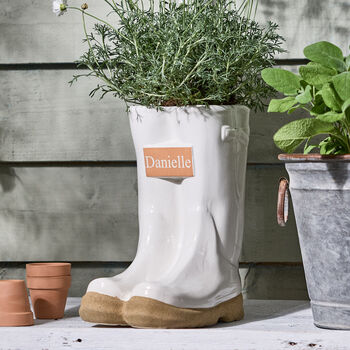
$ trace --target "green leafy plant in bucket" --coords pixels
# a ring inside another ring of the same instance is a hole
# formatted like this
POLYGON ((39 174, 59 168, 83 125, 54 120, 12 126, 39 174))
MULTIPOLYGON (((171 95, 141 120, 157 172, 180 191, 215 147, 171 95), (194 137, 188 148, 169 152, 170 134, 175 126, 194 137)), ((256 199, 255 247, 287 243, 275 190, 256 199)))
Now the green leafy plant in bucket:
POLYGON ((105 0, 110 9, 108 22, 90 13, 87 4, 83 4, 81 9, 67 5, 67 0, 54 0, 54 11, 58 16, 71 9, 81 11, 87 50, 77 63, 82 67, 86 67, 89 71, 76 75, 72 82, 83 76, 96 77, 101 81, 91 93, 91 97, 98 91, 102 97, 109 92, 127 102, 152 107, 221 104, 242 104, 253 109, 261 109, 265 106, 264 101, 273 94, 273 89, 262 80, 260 74, 262 69, 273 66, 275 53, 282 52, 281 45, 283 39, 277 32, 277 25, 269 22, 266 26, 262 26, 252 19, 258 3, 254 0, 241 0, 236 7, 236 0, 189 0, 183 1, 167 0, 151 1, 135 0, 105 0), (94 30, 89 34, 85 22, 87 18, 96 20, 94 30))
POLYGON ((290 113, 302 109, 309 111, 310 117, 293 121, 285 125, 274 134, 274 142, 280 149, 288 153, 294 152, 298 146, 305 142, 304 153, 308 154, 314 149, 318 149, 321 155, 332 155, 350 153, 350 56, 344 57, 341 49, 329 42, 321 41, 308 46, 304 50, 304 54, 310 61, 307 65, 301 66, 297 75, 289 71, 278 68, 267 68, 262 71, 262 77, 265 82, 279 92, 283 93, 287 97, 280 99, 271 99, 267 112, 286 112, 290 113), (310 140, 317 135, 325 135, 324 139, 316 144, 310 144, 310 140))

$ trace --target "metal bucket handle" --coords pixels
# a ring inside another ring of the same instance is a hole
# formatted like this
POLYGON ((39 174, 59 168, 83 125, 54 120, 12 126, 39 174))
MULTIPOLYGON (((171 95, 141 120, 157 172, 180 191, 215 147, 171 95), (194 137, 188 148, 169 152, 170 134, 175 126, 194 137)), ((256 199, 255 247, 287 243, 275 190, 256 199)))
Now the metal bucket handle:
POLYGON ((279 225, 283 227, 287 225, 286 224, 288 219, 289 195, 289 183, 287 179, 283 177, 279 180, 278 198, 277 205, 277 221, 279 225))

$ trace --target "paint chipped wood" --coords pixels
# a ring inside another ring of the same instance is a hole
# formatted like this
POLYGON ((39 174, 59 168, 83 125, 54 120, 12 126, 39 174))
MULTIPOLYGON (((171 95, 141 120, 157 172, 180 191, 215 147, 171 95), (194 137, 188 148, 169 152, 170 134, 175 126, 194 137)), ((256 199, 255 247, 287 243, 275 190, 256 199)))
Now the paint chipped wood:
POLYGON ((262 350, 277 350, 286 349, 295 350, 318 349, 329 349, 346 350, 350 341, 350 333, 346 331, 336 331, 321 329, 314 326, 309 302, 303 301, 279 301, 245 300, 245 317, 242 321, 230 323, 222 323, 212 327, 200 329, 172 330, 133 329, 126 327, 112 327, 96 326, 82 321, 78 316, 80 298, 69 298, 67 304, 65 318, 60 320, 35 320, 35 326, 27 327, 0 328, 0 348, 9 349, 24 349, 28 350, 47 349, 53 350, 65 348, 90 350, 101 349, 123 349, 182 350, 205 350, 209 349, 222 350, 238 349, 243 350, 257 349, 262 350))

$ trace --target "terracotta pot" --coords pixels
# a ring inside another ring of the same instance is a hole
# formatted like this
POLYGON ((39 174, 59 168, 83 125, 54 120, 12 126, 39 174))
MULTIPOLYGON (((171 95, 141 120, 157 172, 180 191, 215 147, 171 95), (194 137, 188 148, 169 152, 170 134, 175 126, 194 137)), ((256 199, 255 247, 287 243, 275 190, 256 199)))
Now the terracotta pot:
POLYGON ((0 326, 29 326, 34 324, 33 318, 33 314, 31 311, 26 288, 24 280, 0 280, 0 326))
POLYGON ((67 263, 33 263, 31 264, 27 264, 27 282, 36 318, 41 319, 56 319, 63 318, 68 292, 71 282, 71 278, 70 274, 71 264, 67 263))
POLYGON ((71 276, 43 277, 33 277, 27 276, 27 282, 36 318, 39 319, 56 319, 63 318, 68 292, 71 282, 71 276))

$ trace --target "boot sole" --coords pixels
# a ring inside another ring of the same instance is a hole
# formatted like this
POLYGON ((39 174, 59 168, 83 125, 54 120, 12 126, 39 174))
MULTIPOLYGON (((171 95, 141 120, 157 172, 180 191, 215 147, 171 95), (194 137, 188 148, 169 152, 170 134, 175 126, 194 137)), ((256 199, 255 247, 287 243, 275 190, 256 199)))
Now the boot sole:
POLYGON ((239 295, 214 307, 208 308, 181 308, 149 298, 135 296, 127 301, 123 301, 118 298, 105 295, 94 292, 88 292, 82 299, 82 301, 79 312, 81 318, 85 321, 97 324, 110 325, 129 326, 137 328, 193 328, 209 326, 213 325, 219 322, 231 322, 240 320, 244 317, 243 302, 242 294, 239 295))

